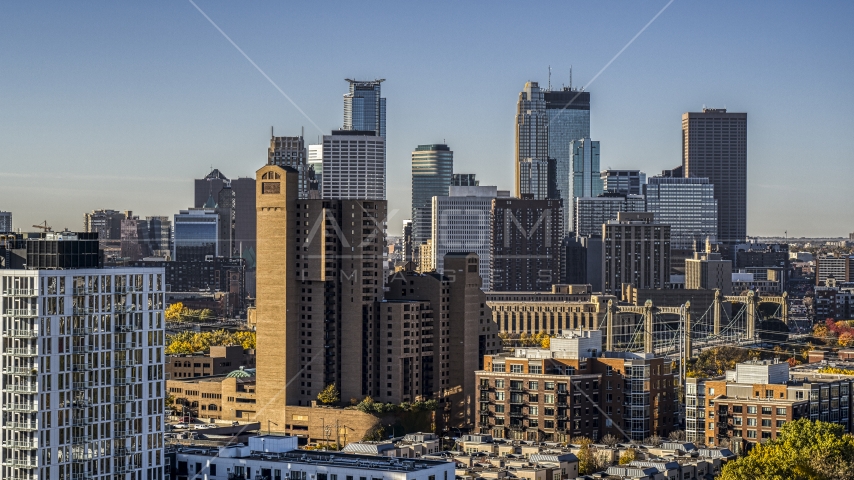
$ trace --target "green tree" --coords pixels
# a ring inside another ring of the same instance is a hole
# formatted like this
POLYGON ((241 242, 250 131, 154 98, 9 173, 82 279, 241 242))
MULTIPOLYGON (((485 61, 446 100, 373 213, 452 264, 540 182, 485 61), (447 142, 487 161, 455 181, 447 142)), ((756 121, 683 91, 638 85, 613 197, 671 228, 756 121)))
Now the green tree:
POLYGON ((592 440, 586 437, 574 437, 569 441, 575 445, 579 445, 579 450, 577 455, 580 475, 588 475, 603 470, 607 465, 603 458, 597 454, 594 447, 592 447, 592 440))
POLYGON ((845 433, 841 425, 825 422, 803 419, 785 423, 775 440, 755 446, 748 455, 727 463, 719 480, 739 480, 747 478, 755 480, 787 480, 791 479, 816 480, 854 480, 854 437, 845 433))
POLYGON ((619 460, 619 465, 625 465, 630 463, 636 459, 636 451, 632 448, 628 448, 620 455, 619 460))
POLYGON ((340 395, 334 383, 333 383, 326 386, 317 396, 318 401, 324 404, 329 405, 338 403, 340 399, 340 395))

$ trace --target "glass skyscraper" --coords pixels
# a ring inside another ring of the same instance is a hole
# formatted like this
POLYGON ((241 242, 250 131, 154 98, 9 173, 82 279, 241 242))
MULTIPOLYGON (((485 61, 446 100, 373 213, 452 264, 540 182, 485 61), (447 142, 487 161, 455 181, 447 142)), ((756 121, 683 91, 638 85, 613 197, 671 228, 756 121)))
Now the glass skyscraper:
POLYGON ((646 188, 646 211, 654 213, 657 222, 671 225, 671 248, 691 250, 697 242, 703 242, 708 238, 716 242, 718 221, 718 201, 714 198, 715 186, 706 178, 656 177, 650 178, 646 188))
POLYGON ((413 246, 417 248, 432 237, 432 197, 437 196, 448 196, 453 174, 453 153, 446 144, 430 144, 428 145, 419 145, 412 153, 412 236, 413 246))
POLYGON ((344 121, 343 130, 371 131, 377 136, 386 137, 386 99, 381 96, 381 83, 386 79, 380 79, 369 81, 360 81, 346 78, 350 85, 348 93, 344 95, 344 121))
POLYGON ((533 195, 533 199, 543 199, 548 198, 548 131, 546 109, 543 90, 539 87, 537 82, 527 82, 518 99, 516 119, 516 136, 515 195, 520 198, 524 195, 533 195))
POLYGON ((590 93, 566 87, 558 91, 548 91, 544 92, 548 122, 548 156, 555 161, 555 187, 557 191, 557 196, 563 200, 565 228, 570 229, 572 225, 572 207, 574 203, 570 185, 570 142, 590 137, 590 93))
POLYGON ((570 154, 569 163, 569 199, 573 200, 578 197, 596 197, 603 192, 603 183, 600 177, 600 153, 598 141, 593 141, 589 137, 571 141, 569 147, 570 154))

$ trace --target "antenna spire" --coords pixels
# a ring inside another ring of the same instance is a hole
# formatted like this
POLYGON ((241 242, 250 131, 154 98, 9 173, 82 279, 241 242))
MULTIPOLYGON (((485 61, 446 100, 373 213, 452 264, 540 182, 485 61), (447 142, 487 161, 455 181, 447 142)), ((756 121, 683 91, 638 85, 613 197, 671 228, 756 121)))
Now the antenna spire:
POLYGON ((551 67, 549 64, 548 71, 548 91, 551 91, 551 67))
POLYGON ((569 85, 570 90, 572 90, 572 64, 570 67, 569 85))

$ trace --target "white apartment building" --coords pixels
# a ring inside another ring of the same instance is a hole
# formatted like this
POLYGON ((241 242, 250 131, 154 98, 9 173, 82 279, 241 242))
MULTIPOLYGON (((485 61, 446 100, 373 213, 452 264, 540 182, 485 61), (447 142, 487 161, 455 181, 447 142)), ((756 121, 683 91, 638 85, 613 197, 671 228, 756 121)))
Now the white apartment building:
POLYGON ((474 252, 479 256, 479 271, 482 281, 482 291, 491 291, 490 276, 492 227, 491 214, 493 198, 510 196, 508 191, 498 191, 496 186, 450 186, 449 196, 437 196, 432 198, 432 265, 438 273, 444 273, 444 258, 447 253, 474 252))
POLYGON ((313 451, 297 450, 297 437, 290 437, 262 435, 249 438, 248 445, 238 444, 220 448, 187 446, 177 447, 170 455, 174 455, 173 471, 177 477, 202 480, 235 479, 308 480, 454 480, 456 463, 452 462, 419 458, 405 458, 350 454, 345 452, 313 451))
POLYGON ((338 130, 323 136, 322 155, 322 171, 323 179, 321 185, 322 199, 353 199, 386 200, 386 172, 385 139, 370 132, 354 130, 338 130))
POLYGON ((2 455, 0 478, 11 480, 107 480, 162 479, 165 462, 163 446, 164 418, 164 268, 61 269, 0 269, 0 366, 2 373, 0 401, 2 455))

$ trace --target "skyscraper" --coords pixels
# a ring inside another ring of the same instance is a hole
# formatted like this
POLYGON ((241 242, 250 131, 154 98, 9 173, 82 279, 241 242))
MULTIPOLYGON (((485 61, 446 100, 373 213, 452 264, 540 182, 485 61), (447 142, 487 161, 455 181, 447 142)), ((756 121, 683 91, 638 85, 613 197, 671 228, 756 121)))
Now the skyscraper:
POLYGON ((13 227, 12 226, 12 212, 0 211, 0 232, 11 232, 13 227))
POLYGON ((590 137, 590 93, 566 87, 558 91, 544 91, 544 97, 548 122, 548 157, 554 159, 555 165, 555 186, 557 194, 556 198, 562 199, 564 208, 564 226, 568 232, 572 227, 572 200, 570 182, 571 175, 570 164, 570 142, 590 137))
MULTIPOLYGON (((459 174, 456 173, 452 175, 451 186, 478 186, 479 182, 476 178, 476 174, 459 174)), ((854 236, 854 234, 851 235, 854 236)))
POLYGON ((323 144, 308 145, 308 154, 309 184, 310 190, 317 190, 319 195, 322 190, 323 160, 323 144))
POLYGON ((534 199, 541 199, 548 198, 548 161, 549 157, 548 140, 548 116, 546 112, 546 103, 543 90, 539 87, 537 82, 527 82, 517 101, 516 124, 515 191, 517 197, 528 194, 533 195, 534 199))
POLYGON ((380 79, 369 81, 362 81, 350 79, 346 79, 349 83, 349 92, 344 95, 344 119, 343 130, 372 131, 374 136, 386 137, 386 99, 381 96, 381 84, 386 79, 380 79))
MULTIPOLYGON (((214 169, 202 179, 196 179, 194 183, 194 208, 214 207, 229 210, 226 215, 231 224, 233 243, 232 251, 222 253, 223 257, 233 255, 245 257, 250 268, 254 268, 256 228, 255 195, 255 179, 247 177, 229 179, 217 169, 214 169)), ((294 138, 292 137, 277 137, 281 138, 294 138)), ((279 158, 280 154, 273 157, 279 158)))
POLYGON ((600 174, 600 150, 598 141, 593 141, 589 137, 578 140, 570 141, 570 160, 569 164, 570 180, 569 188, 570 188, 569 198, 573 200, 578 197, 595 197, 603 192, 603 184, 600 174))
POLYGON ((729 244, 746 241, 747 199, 747 113, 729 113, 724 109, 705 109, 701 112, 687 112, 682 115, 683 149, 683 168, 685 177, 706 177, 714 186, 714 196, 718 204, 718 242, 729 244))
POLYGON ((652 213, 626 213, 620 212, 616 220, 612 220, 603 225, 603 253, 601 259, 603 267, 603 293, 620 295, 624 284, 629 284, 638 289, 663 288, 669 280, 670 268, 670 226, 656 222, 652 213))
POLYGON ((413 244, 416 248, 432 237, 432 197, 437 196, 447 196, 452 179, 453 171, 453 153, 446 144, 430 144, 428 145, 420 145, 412 153, 412 219, 413 227, 412 236, 413 244))
POLYGON ((643 195, 646 182, 646 174, 638 170, 619 170, 610 169, 600 172, 600 178, 603 183, 603 190, 606 192, 619 193, 625 195, 643 195))
POLYGON ((619 212, 645 212, 645 203, 643 195, 624 195, 616 193, 604 193, 595 197, 575 197, 574 216, 574 232, 577 237, 596 237, 601 238, 603 224, 610 220, 615 220, 619 212))
POLYGON ((271 136, 270 145, 268 149, 268 164, 284 167, 290 167, 294 169, 298 172, 299 198, 308 198, 309 188, 309 180, 307 156, 307 152, 303 136, 280 137, 271 136))
POLYGON ((231 230, 228 222, 221 211, 215 208, 191 208, 174 215, 174 238, 172 259, 184 261, 190 260, 205 261, 208 256, 218 257, 223 256, 228 257, 231 250, 231 230))
POLYGON ((323 135, 323 166, 322 199, 355 199, 386 200, 386 182, 385 137, 375 135, 374 131, 344 130, 334 130, 331 135, 323 135))
POLYGON ((696 245, 709 239, 715 242, 717 237, 718 215, 717 202, 714 197, 714 187, 707 178, 661 177, 656 176, 649 179, 646 190, 646 211, 654 213, 657 221, 671 226, 671 244, 673 249, 693 250, 696 245))
POLYGON ((163 449, 165 403, 164 364, 164 268, 98 268, 98 243, 96 233, 49 232, 7 235, 2 239, 23 255, 26 268, 0 269, 0 321, 2 325, 0 332, 3 392, 0 407, 3 440, 0 478, 38 480, 84 478, 163 478, 166 461, 163 449))

